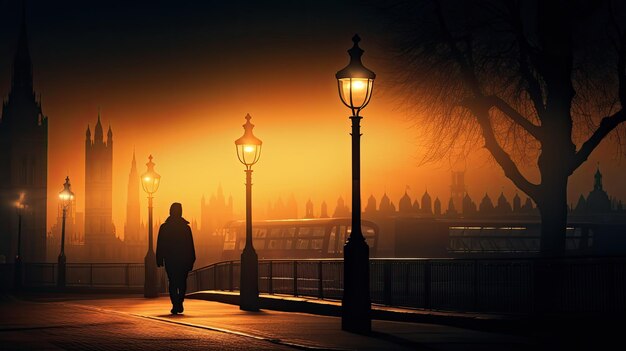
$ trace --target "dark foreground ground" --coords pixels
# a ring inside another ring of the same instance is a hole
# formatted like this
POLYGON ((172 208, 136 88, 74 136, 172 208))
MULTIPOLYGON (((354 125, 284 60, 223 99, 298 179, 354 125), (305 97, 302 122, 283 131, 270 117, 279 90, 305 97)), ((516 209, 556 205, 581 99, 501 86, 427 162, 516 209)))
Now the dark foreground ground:
POLYGON ((544 324, 523 330, 506 330, 506 327, 487 330, 432 324, 374 320, 372 336, 363 336, 340 331, 341 318, 304 313, 263 310, 259 312, 245 312, 233 305, 201 300, 185 300, 185 314, 175 316, 169 315, 169 298, 146 299, 137 295, 89 295, 48 293, 40 294, 0 295, 0 350, 286 350, 290 349, 311 350, 533 350, 541 349, 552 350, 588 349, 593 350, 625 349, 622 336, 625 324, 600 323, 591 319, 587 325, 579 323, 544 324))

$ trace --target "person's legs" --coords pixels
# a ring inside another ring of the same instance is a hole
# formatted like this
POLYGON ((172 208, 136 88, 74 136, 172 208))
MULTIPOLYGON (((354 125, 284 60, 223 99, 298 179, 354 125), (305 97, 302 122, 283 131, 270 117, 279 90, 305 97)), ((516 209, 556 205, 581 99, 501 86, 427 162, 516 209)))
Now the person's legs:
POLYGON ((172 305, 171 313, 174 314, 178 313, 179 299, 179 292, 178 294, 179 286, 179 281, 177 272, 167 271, 168 278, 169 282, 169 292, 170 298, 172 305))
POLYGON ((182 306, 186 292, 188 271, 184 271, 180 273, 179 287, 178 285, 179 291, 178 289, 179 297, 179 302, 181 311, 182 313, 182 306))

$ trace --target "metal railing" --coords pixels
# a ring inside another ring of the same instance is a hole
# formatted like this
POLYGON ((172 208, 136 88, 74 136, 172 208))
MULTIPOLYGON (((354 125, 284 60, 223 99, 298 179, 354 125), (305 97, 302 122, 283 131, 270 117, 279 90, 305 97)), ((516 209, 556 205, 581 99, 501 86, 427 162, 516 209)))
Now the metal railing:
MULTIPOLYGON (((144 264, 138 263, 66 263, 66 287, 71 288, 104 289, 136 290, 143 288, 145 275, 144 270, 144 264)), ((22 263, 22 286, 26 288, 53 287, 57 286, 58 272, 57 263, 22 263)), ((160 291, 164 291, 167 281, 164 269, 160 268, 158 272, 160 291)), ((14 266, 12 265, 2 265, 5 266, 14 266)))
MULTIPOLYGON (((524 259, 370 259, 370 296, 373 303, 391 306, 448 311, 507 313, 525 314, 546 312, 569 313, 626 313, 626 257, 608 258, 591 258, 524 259)), ((270 294, 281 294, 339 300, 343 293, 343 261, 338 259, 317 260, 259 260, 259 292, 270 294)), ((238 261, 226 261, 192 271, 188 278, 188 292, 207 290, 235 291, 239 289, 239 279, 240 265, 238 261)))

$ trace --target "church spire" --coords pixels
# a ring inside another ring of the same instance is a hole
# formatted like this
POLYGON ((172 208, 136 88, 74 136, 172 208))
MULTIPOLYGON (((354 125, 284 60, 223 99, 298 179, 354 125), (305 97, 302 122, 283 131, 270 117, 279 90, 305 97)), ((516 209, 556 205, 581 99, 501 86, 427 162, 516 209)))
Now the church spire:
POLYGON ((103 141, 103 131, 101 121, 101 114, 100 107, 98 107, 98 120, 96 126, 95 125, 94 143, 98 142, 102 143, 103 141))
POLYGON ((594 181, 594 190, 603 190, 602 179, 602 175, 599 169, 599 164, 598 162, 597 169, 597 170, 594 176, 595 180, 594 181))
POLYGON ((28 46, 28 42, 26 24, 26 6, 24 0, 22 2, 22 22, 16 52, 14 58, 13 65, 12 88, 15 89, 23 89, 32 93, 33 89, 32 63, 28 46))

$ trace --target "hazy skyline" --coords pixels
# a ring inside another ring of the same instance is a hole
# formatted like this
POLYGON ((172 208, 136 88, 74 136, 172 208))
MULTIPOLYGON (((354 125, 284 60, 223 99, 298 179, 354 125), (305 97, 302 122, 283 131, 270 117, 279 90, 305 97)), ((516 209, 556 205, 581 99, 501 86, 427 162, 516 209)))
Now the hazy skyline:
MULTIPOLYGON (((271 6, 247 1, 184 3, 110 1, 97 3, 28 1, 27 14, 29 45, 33 63, 35 92, 42 94, 42 109, 49 118, 48 227, 56 222, 56 199, 66 175, 71 178, 79 212, 84 209, 84 143, 87 124, 93 129, 101 106, 103 127, 113 129, 113 219, 120 237, 125 223, 126 190, 133 149, 136 153, 139 174, 144 173, 148 155, 152 154, 163 183, 155 197, 155 219, 165 219, 171 202, 182 202, 185 218, 200 220, 200 197, 209 197, 221 183, 226 197, 232 194, 236 214, 242 213, 244 200, 244 171, 235 154, 234 140, 242 135, 245 114, 250 112, 257 136, 264 141, 263 154, 253 173, 253 202, 256 209, 265 210, 269 202, 295 194, 301 216, 308 198, 314 202, 317 216, 321 202, 326 201, 331 213, 339 195, 350 205, 350 164, 349 111, 339 102, 334 73, 347 64, 351 36, 357 31, 363 39, 364 63, 378 74, 371 104, 363 111, 362 166, 362 196, 364 204, 371 193, 379 200, 385 191, 396 204, 408 184, 413 200, 427 190, 447 204, 451 170, 465 169, 468 188, 475 201, 488 191, 493 198, 503 190, 510 199, 516 190, 498 166, 487 160, 487 153, 481 150, 461 164, 443 160, 436 164, 418 166, 421 154, 420 128, 407 119, 399 99, 382 87, 391 84, 385 65, 391 57, 384 46, 383 25, 368 2, 270 2, 271 6)), ((606 141, 570 179, 570 204, 591 189, 596 165, 599 160, 607 192, 620 199, 626 199, 623 177, 626 166, 606 141)), ((0 1, 0 93, 5 98, 10 88, 11 66, 21 18, 19 1, 0 1)), ((142 221, 146 218, 146 198, 141 194, 142 221)))

